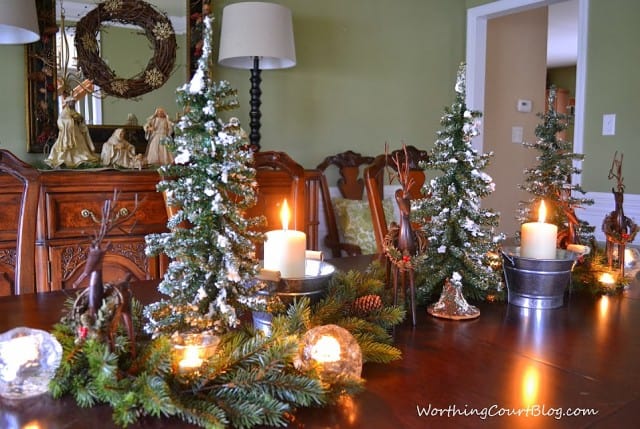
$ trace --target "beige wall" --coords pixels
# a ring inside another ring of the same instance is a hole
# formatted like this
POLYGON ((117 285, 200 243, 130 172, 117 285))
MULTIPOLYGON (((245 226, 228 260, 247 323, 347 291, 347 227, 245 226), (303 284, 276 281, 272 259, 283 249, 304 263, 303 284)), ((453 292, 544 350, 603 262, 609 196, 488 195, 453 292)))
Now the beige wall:
POLYGON ((535 142, 535 128, 539 121, 536 113, 544 110, 544 99, 546 75, 546 47, 547 7, 489 20, 487 28, 487 63, 485 92, 484 133, 484 151, 493 151, 495 155, 487 171, 494 179, 496 186, 495 192, 484 200, 483 204, 501 213, 500 231, 512 236, 520 225, 515 218, 519 201, 529 200, 529 195, 517 188, 524 183, 523 169, 535 166, 537 152, 512 141, 512 127, 522 127, 524 141, 535 142), (516 108, 518 98, 532 100, 532 111, 528 113, 519 112, 516 108))
MULTIPOLYGON (((347 149, 352 149, 368 155, 384 152, 385 141, 397 149, 403 142, 423 148, 430 148, 435 140, 443 107, 450 104, 454 97, 453 87, 458 63, 464 59, 465 21, 465 2, 445 0, 281 0, 292 10, 298 64, 292 69, 262 72, 262 148, 286 151, 306 167, 314 167, 327 155, 347 149)), ((8 101, 3 103, 0 118, 0 141, 3 147, 9 147, 22 157, 27 157, 24 126, 23 68, 23 48, 0 46, 0 73, 3 77, 0 88, 8 101)), ((242 108, 232 113, 240 118, 244 127, 248 129, 249 91, 249 70, 215 68, 216 79, 228 79, 239 91, 242 108)), ((170 95, 157 102, 172 110, 170 104, 175 104, 174 87, 169 87, 170 95)), ((231 1, 214 1, 217 30, 222 7, 231 1)), ((178 54, 183 56, 187 53, 181 48, 178 54)))

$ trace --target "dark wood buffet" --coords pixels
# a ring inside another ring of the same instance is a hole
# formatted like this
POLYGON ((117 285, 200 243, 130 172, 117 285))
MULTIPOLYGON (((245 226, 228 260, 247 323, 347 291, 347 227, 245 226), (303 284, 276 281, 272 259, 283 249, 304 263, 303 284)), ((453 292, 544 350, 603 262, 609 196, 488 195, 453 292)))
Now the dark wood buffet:
MULTIPOLYGON (((162 195, 155 190, 160 175, 154 170, 65 170, 61 171, 41 171, 39 177, 40 191, 37 214, 31 213, 35 217, 35 292, 45 292, 69 288, 83 271, 91 235, 99 225, 104 201, 114 197, 114 189, 119 191, 119 208, 125 213, 134 209, 136 197, 138 206, 134 219, 124 224, 122 229, 112 231, 109 237, 111 249, 105 257, 103 274, 106 282, 121 279, 127 274, 131 274, 135 280, 148 280, 159 279, 165 268, 166 258, 145 256, 145 245, 144 238, 146 234, 166 231, 167 215, 162 195)), ((17 229, 22 201, 22 184, 7 174, 0 174, 0 203, 3 207, 0 219, 0 295, 11 295, 15 292, 13 275, 16 263, 16 247, 17 229)))
MULTIPOLYGON (((91 236, 99 225, 104 201, 112 198, 116 189, 119 193, 119 207, 125 214, 134 210, 136 198, 139 204, 134 217, 122 225, 122 229, 113 230, 108 237, 111 247, 104 260, 103 271, 103 281, 108 282, 122 279, 129 273, 134 281, 160 279, 169 262, 165 256, 146 257, 145 252, 145 234, 167 231, 167 214, 163 196, 155 189, 160 177, 156 169, 130 170, 96 169, 76 169, 72 170, 40 170, 37 175, 39 193, 36 212, 27 214, 35 229, 35 278, 33 287, 23 285, 18 289, 14 278, 17 261, 16 242, 19 232, 17 227, 23 202, 23 184, 10 175, 0 172, 0 268, 0 296, 20 293, 41 292, 69 289, 82 273, 84 268, 91 236)), ((303 211, 301 229, 307 233, 307 247, 312 250, 318 250, 318 194, 319 172, 315 170, 304 170, 303 189, 299 210, 303 211)))
POLYGON ((104 201, 114 197, 114 189, 118 191, 118 209, 124 214, 137 210, 133 218, 109 234, 110 250, 105 256, 103 268, 104 281, 108 282, 124 278, 127 273, 137 280, 158 279, 164 271, 163 258, 145 256, 145 235, 166 231, 167 216, 163 196, 155 189, 160 177, 155 170, 98 171, 76 170, 72 171, 44 171, 41 175, 41 194, 39 203, 36 236, 36 282, 39 292, 43 289, 49 291, 69 288, 82 272, 86 260, 90 237, 99 225, 104 201))

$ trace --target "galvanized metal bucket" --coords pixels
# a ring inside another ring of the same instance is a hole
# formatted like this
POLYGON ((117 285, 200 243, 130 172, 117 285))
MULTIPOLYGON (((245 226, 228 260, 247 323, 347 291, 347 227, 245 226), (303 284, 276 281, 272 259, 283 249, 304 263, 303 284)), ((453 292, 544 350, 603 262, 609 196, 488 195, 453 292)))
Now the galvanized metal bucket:
MULTIPOLYGON (((273 282, 270 288, 260 291, 259 294, 264 295, 277 295, 284 304, 288 304, 292 302, 296 299, 306 297, 310 299, 311 303, 315 303, 321 299, 325 292, 329 282, 336 270, 335 266, 322 260, 315 260, 307 259, 305 266, 305 277, 301 278, 282 278, 277 282, 273 282)), ((267 312, 261 312, 253 311, 252 315, 254 328, 261 330, 269 336, 271 329, 271 325, 272 315, 267 312)))
POLYGON ((557 249, 555 259, 539 259, 520 257, 520 247, 504 247, 502 251, 505 279, 508 291, 508 303, 522 307, 540 309, 549 309, 561 307, 564 302, 564 292, 571 282, 571 273, 576 262, 578 254, 561 249, 557 249))

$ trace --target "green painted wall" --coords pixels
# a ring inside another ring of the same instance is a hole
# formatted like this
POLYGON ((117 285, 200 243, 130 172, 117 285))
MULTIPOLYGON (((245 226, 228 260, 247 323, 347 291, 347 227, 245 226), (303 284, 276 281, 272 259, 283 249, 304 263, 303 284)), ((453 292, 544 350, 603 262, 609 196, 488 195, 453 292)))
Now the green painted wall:
MULTIPOLYGON (((297 59, 297 65, 291 69, 262 71, 262 149, 267 150, 284 150, 306 167, 314 167, 327 155, 349 149, 372 155, 383 153, 385 142, 397 149, 404 143, 426 148, 433 144, 443 107, 451 103, 457 65, 465 57, 465 6, 463 1, 437 0, 323 0, 285 0, 278 2, 292 9, 297 59)), ((242 108, 236 113, 248 130, 249 71, 218 67, 216 71, 216 78, 229 80, 239 91, 242 108)), ((232 1, 215 2, 217 18, 221 16, 221 8, 232 1)))
POLYGON ((561 88, 569 90, 570 96, 575 98, 576 78, 576 66, 569 66, 567 67, 560 67, 552 68, 547 70, 547 87, 553 84, 558 88, 561 88))
MULTIPOLYGON (((121 124, 125 122, 129 113, 135 114, 141 124, 152 114, 156 107, 161 106, 174 118, 177 111, 175 99, 175 89, 186 81, 186 35, 176 35, 177 46, 176 67, 173 73, 165 85, 158 89, 133 100, 108 97, 103 100, 103 119, 106 124, 121 124)), ((136 75, 146 68, 149 60, 152 56, 153 52, 146 37, 137 29, 110 27, 101 39, 104 58, 108 58, 110 67, 120 76, 129 78, 136 75)))
MULTIPOLYGON (((326 155, 347 149, 357 150, 366 154, 381 154, 387 141, 393 149, 403 142, 426 148, 433 144, 443 107, 451 103, 457 65, 464 59, 465 29, 465 2, 445 0, 327 0, 320 2, 313 0, 288 0, 279 2, 292 9, 298 64, 292 69, 262 72, 262 145, 265 150, 285 150, 306 167, 315 167, 326 155)), ((244 127, 248 129, 249 71, 217 68, 215 79, 228 79, 239 91, 242 108, 232 113, 240 118, 244 127)), ((0 135, 3 142, 20 156, 26 157, 23 126, 24 118, 7 123, 0 135)), ((0 56, 22 62, 21 49, 0 46, 0 56)), ((10 99, 23 92, 15 86, 23 72, 18 71, 13 83, 6 83, 10 99)), ((174 84, 165 99, 156 101, 171 110, 171 102, 175 107, 174 84)), ((231 2, 215 1, 215 15, 219 24, 221 8, 231 2)), ((20 112, 25 108, 20 94, 20 102, 6 107, 20 112)), ((120 44, 119 52, 125 54, 132 41, 126 40, 120 44)), ((105 114, 110 115, 110 99, 106 99, 105 114)), ((115 109, 123 118, 130 111, 115 109)), ((137 117, 142 121, 148 113, 140 113, 137 117)), ((0 64, 0 72, 5 76, 4 65, 0 64)))
POLYGON ((590 191, 610 192, 615 183, 609 180, 607 176, 615 151, 624 152, 623 173, 626 193, 640 194, 640 170, 636 165, 640 157, 640 149, 638 127, 640 88, 638 73, 640 69, 640 27, 637 23, 640 12, 640 3, 636 0, 591 0, 590 4, 588 44, 584 150, 586 157, 583 169, 583 187, 590 191), (616 136, 602 136, 602 116, 606 113, 616 113, 616 136))
MULTIPOLYGON (((405 143, 427 148, 433 144, 443 108, 452 102, 456 67, 465 55, 466 8, 488 3, 482 0, 281 0, 293 12, 298 64, 292 69, 262 72, 262 145, 265 150, 285 150, 306 167, 313 167, 327 155, 351 148, 366 154, 381 154, 387 141, 393 149, 405 143)), ((615 150, 625 153, 624 175, 627 193, 640 193, 640 169, 634 169, 632 161, 640 159, 635 127, 640 110, 636 103, 640 90, 637 71, 640 67, 640 28, 635 21, 640 14, 640 3, 635 0, 590 0, 587 70, 584 188, 589 191, 609 192, 611 185, 606 176, 615 150), (616 136, 602 137, 602 113, 617 113, 616 136)), ((39 158, 26 153, 24 102, 24 51, 22 47, 0 45, 0 76, 0 90, 5 100, 0 111, 0 144, 29 162, 39 158)), ((248 130, 249 71, 219 68, 215 69, 215 79, 228 79, 239 91, 242 107, 234 113, 248 130)), ((163 105, 171 112, 175 112, 174 89, 182 83, 179 71, 167 86, 165 95, 153 100, 136 114, 142 121, 156 105, 163 105)), ((219 21, 221 8, 232 1, 215 1, 215 16, 219 21)), ((130 109, 115 109, 125 118, 130 109)), ((178 56, 183 59, 186 53, 181 44, 178 56)), ((127 49, 118 49, 125 56, 127 49)), ((120 46, 129 46, 127 40, 120 46)))

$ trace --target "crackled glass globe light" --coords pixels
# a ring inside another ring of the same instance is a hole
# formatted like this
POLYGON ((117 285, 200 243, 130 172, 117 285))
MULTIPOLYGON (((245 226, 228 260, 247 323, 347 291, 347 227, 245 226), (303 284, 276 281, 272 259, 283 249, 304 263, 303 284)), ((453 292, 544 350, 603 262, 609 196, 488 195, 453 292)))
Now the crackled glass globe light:
POLYGON ((0 396, 10 399, 20 399, 39 395, 48 391, 48 386, 58 367, 62 356, 62 347, 55 337, 45 331, 23 327, 17 327, 0 335, 0 396))
POLYGON ((327 382, 331 382, 341 377, 360 377, 362 370, 362 355, 360 347, 357 341, 349 331, 337 325, 330 324, 316 327, 306 332, 303 336, 298 357, 295 364, 303 371, 316 368, 322 380, 327 382))

